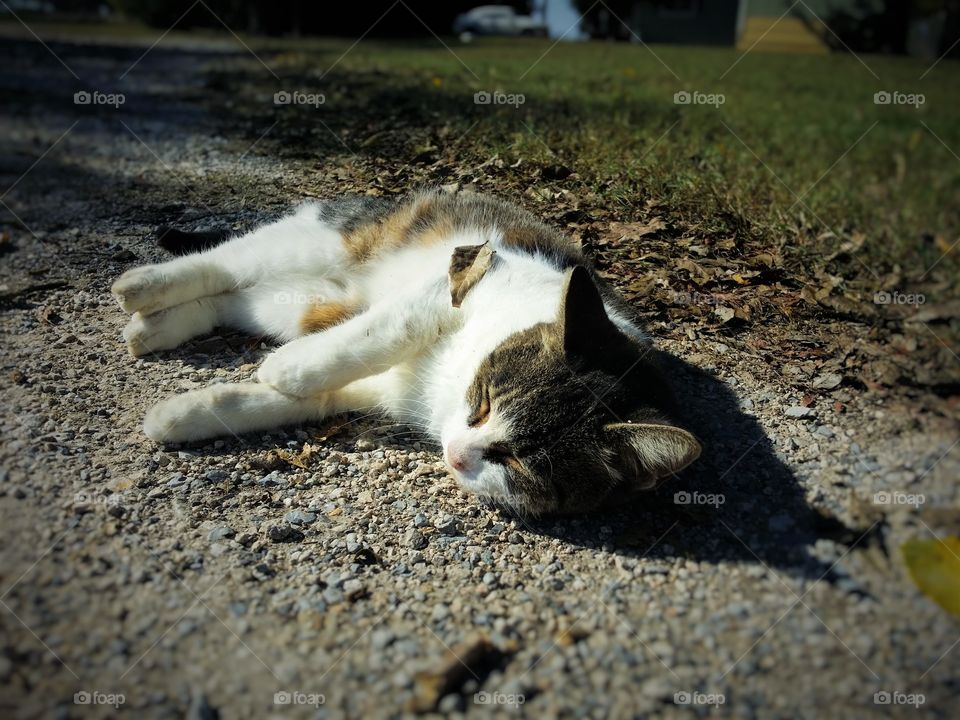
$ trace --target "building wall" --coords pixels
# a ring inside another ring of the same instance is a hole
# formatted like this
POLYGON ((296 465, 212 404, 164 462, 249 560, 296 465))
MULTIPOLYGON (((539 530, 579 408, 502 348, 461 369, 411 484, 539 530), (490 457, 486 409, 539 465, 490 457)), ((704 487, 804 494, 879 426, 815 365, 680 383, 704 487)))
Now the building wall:
POLYGON ((641 0, 635 4, 630 20, 625 19, 644 42, 707 45, 732 45, 736 43, 738 10, 742 0, 703 0, 693 3, 697 10, 687 13, 672 11, 647 0, 641 0))

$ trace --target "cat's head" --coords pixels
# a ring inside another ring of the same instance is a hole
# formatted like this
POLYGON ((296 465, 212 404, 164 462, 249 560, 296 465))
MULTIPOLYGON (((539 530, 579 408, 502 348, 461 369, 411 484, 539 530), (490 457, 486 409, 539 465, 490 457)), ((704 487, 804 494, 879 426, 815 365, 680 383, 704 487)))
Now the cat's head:
POLYGON ((578 266, 568 272, 557 319, 511 335, 485 357, 466 393, 463 415, 443 440, 444 459, 464 488, 522 515, 568 514, 588 511, 611 503, 640 489, 653 488, 659 480, 684 468, 698 457, 701 447, 692 434, 668 420, 669 392, 650 355, 651 350, 626 337, 607 316, 599 290, 586 269, 578 266))

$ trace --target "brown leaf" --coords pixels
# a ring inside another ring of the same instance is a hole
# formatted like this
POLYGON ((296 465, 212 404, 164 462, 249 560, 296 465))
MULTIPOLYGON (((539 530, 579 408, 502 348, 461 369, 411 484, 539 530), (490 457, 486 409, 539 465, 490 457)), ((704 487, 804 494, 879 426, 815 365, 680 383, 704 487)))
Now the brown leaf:
POLYGON ((312 458, 313 451, 309 444, 305 443, 302 449, 298 454, 285 449, 279 448, 274 451, 280 459, 296 467, 303 469, 307 468, 312 458))
POLYGON ((612 222, 609 230, 611 234, 617 237, 621 240, 637 240, 644 236, 652 234, 666 228, 666 223, 660 218, 655 217, 646 222, 634 222, 630 223, 612 222))
POLYGON ((674 263, 677 269, 686 270, 697 284, 702 285, 713 279, 714 275, 699 264, 688 258, 683 258, 674 263))
POLYGON ((51 325, 55 325, 61 322, 62 318, 55 310, 52 306, 44 305, 37 309, 37 315, 41 322, 51 325))

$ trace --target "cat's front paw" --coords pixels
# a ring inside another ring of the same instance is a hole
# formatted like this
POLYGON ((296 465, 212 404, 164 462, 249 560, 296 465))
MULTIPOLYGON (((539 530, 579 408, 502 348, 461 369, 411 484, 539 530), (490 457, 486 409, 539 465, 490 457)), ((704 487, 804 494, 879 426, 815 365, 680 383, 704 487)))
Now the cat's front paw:
MULTIPOLYGON (((211 433, 212 419, 215 415, 204 400, 203 391, 170 397, 153 406, 147 413, 144 423, 144 432, 150 439, 160 443, 171 443, 202 439, 213 434, 222 434, 222 431, 211 433)), ((214 432, 218 429, 213 427, 214 432)))
POLYGON ((282 393, 298 397, 308 397, 323 391, 325 384, 322 373, 318 374, 314 368, 307 367, 298 353, 292 351, 288 348, 280 348, 265 359, 258 370, 257 377, 259 382, 270 386, 282 393))
POLYGON ((139 312, 147 313, 159 305, 159 296, 164 286, 164 276, 156 266, 146 266, 132 269, 126 272, 112 284, 111 291, 123 310, 130 313, 139 312))
POLYGON ((181 338, 173 332, 172 334, 167 311, 162 311, 154 315, 146 316, 138 312, 133 314, 130 320, 124 329, 122 335, 127 344, 128 351, 135 357, 139 357, 159 351, 175 348, 180 344, 181 338))

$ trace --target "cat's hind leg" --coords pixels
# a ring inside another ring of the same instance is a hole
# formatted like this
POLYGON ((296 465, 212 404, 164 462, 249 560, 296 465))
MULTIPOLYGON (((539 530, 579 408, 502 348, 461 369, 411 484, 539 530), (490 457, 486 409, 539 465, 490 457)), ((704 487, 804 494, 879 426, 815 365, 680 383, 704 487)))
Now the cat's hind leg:
POLYGON ((394 385, 389 373, 383 376, 364 379, 340 389, 308 398, 298 398, 286 395, 266 385, 258 383, 219 384, 171 397, 155 405, 147 414, 144 425, 145 435, 158 442, 187 442, 254 431, 269 430, 287 425, 316 420, 342 412, 375 408, 383 403, 384 395, 394 385))
POLYGON ((147 315, 139 312, 134 313, 123 331, 123 337, 131 354, 137 357, 160 351, 172 349, 194 337, 206 334, 222 323, 224 311, 231 301, 230 294, 197 299, 147 315))
POLYGON ((122 275, 112 286, 112 291, 122 308, 127 312, 147 315, 194 300, 252 286, 265 277, 278 276, 293 269, 325 276, 336 274, 346 257, 341 235, 337 230, 320 219, 320 205, 306 202, 295 213, 205 251, 188 255, 163 263, 131 269, 122 275))
POLYGON ((119 277, 110 288, 122 308, 129 313, 139 312, 144 315, 149 315, 202 297, 219 294, 230 290, 236 283, 236 279, 228 268, 213 262, 203 254, 182 257, 165 263, 131 269, 119 277))

